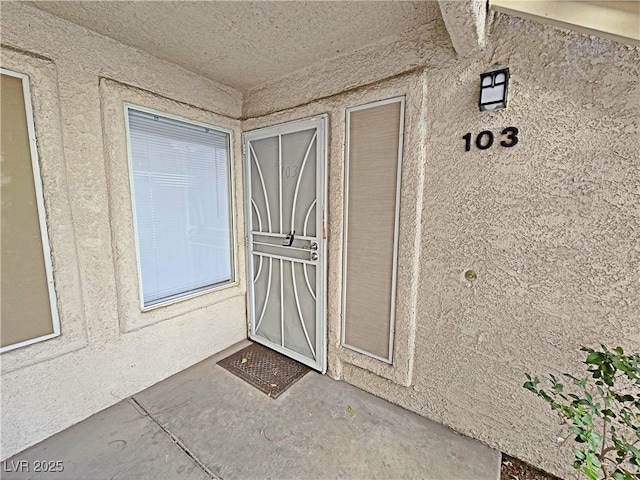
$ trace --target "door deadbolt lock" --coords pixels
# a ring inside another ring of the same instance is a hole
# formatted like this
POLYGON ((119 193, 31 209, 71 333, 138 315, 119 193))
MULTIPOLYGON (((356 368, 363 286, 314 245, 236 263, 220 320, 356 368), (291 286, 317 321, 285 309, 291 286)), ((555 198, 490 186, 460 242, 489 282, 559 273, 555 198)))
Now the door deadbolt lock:
POLYGON ((318 254, 314 252, 312 254, 311 252, 311 257, 309 258, 314 261, 318 259, 318 254))
POLYGON ((310 247, 311 250, 318 250, 318 244, 315 242, 311 242, 310 247))

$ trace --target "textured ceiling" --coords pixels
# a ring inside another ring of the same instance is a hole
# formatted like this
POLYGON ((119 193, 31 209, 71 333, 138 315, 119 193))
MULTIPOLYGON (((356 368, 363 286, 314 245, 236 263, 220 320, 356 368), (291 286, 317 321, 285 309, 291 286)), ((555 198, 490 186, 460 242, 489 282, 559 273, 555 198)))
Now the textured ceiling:
POLYGON ((131 46, 144 50, 159 58, 178 64, 187 69, 224 84, 243 90, 281 78, 292 72, 351 50, 375 43, 380 39, 400 34, 440 17, 438 2, 425 0, 416 2, 404 1, 168 1, 157 2, 147 1, 123 2, 116 1, 29 2, 41 9, 131 46))

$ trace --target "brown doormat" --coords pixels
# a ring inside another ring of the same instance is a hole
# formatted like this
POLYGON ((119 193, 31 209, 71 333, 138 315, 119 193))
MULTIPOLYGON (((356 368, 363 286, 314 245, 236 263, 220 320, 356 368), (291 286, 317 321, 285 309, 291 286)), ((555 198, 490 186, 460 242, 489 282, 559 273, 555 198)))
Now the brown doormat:
POLYGON ((271 397, 275 399, 311 370, 310 368, 296 361, 284 356, 257 343, 253 344, 219 361, 219 365, 271 397))

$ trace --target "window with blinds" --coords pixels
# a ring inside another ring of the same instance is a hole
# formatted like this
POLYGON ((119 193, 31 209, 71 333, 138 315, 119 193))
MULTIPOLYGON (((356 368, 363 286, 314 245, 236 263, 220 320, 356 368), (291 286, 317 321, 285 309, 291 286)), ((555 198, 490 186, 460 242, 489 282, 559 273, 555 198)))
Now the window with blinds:
POLYGON ((230 134, 209 126, 182 121, 151 112, 128 107, 127 111, 133 205, 143 309, 202 292, 234 281, 233 237, 231 199, 230 134))
POLYGON ((346 109, 345 217, 345 242, 343 264, 343 317, 342 346, 389 363, 393 361, 393 340, 395 325, 395 309, 402 149, 403 145, 404 96, 346 109))

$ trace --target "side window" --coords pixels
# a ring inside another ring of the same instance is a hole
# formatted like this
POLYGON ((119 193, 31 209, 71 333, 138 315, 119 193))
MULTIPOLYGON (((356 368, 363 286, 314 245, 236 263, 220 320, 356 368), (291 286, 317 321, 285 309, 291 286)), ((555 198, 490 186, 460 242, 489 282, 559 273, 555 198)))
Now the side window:
POLYGON ((346 109, 345 226, 342 345, 355 351, 392 364, 395 323, 400 197, 405 100, 404 96, 346 109))
POLYGON ((2 297, 0 323, 1 353, 58 336, 60 331, 47 230, 46 218, 32 113, 28 76, 1 68, 0 94, 1 175, 0 187, 1 205, 1 282, 0 289, 2 297))
POLYGON ((215 127, 180 120, 136 107, 127 107, 129 155, 134 217, 142 301, 142 307, 147 308, 203 292, 235 281, 231 197, 230 134, 215 127))

